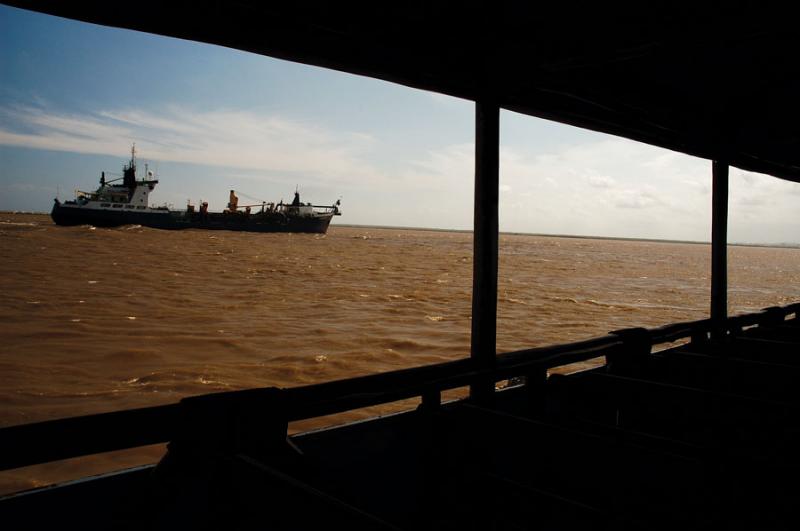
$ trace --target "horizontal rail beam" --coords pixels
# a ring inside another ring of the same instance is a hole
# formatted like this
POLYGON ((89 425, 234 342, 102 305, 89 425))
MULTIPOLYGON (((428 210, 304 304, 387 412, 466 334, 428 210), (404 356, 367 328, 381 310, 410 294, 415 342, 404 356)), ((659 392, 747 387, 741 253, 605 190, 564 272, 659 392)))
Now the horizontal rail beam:
POLYGON ((534 370, 542 370, 605 356, 612 348, 623 347, 621 339, 610 336, 575 343, 504 353, 497 356, 495 368, 483 369, 472 359, 463 359, 441 364, 413 368, 344 380, 287 389, 288 421, 301 420, 421 396, 431 390, 442 391, 467 386, 475 378, 485 378, 494 382, 534 370))
POLYGON ((13 426, 0 429, 0 470, 4 470, 75 457, 166 442, 171 439, 178 419, 178 404, 167 405, 97 414, 13 426))

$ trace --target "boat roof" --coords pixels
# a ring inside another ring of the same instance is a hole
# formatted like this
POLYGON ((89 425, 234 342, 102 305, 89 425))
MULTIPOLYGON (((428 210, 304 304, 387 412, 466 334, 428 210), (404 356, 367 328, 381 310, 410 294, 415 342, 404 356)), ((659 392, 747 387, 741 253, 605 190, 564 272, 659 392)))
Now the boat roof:
POLYGON ((7 4, 93 23, 209 43, 366 76, 462 98, 495 102, 505 109, 624 137, 703 158, 725 161, 737 167, 800 182, 800 109, 796 100, 800 77, 800 36, 790 15, 754 4, 727 10, 716 5, 708 7, 692 3, 641 3, 613 10, 605 4, 518 2, 509 1, 462 3, 402 0, 375 3, 223 1, 193 3, 140 0, 134 9, 120 9, 110 2, 66 2, 47 0, 2 1, 7 4))

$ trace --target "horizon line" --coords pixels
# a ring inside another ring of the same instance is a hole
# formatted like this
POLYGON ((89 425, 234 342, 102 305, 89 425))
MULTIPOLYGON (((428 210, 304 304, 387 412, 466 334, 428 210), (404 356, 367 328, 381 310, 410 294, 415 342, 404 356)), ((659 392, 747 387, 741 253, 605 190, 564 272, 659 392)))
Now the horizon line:
MULTIPOLYGON (((673 243, 699 245, 711 245, 709 241, 650 238, 642 237, 607 236, 576 234, 544 233, 517 231, 504 231, 500 230, 499 235, 511 235, 581 239, 631 241, 661 243, 673 243)), ((397 230, 408 230, 440 232, 473 233, 473 229, 454 229, 431 227, 399 226, 391 225, 369 225, 345 223, 338 223, 330 227, 367 228, 397 230)), ((763 243, 739 242, 729 242, 726 244, 731 246, 750 247, 789 248, 800 249, 800 243, 787 242, 763 243)), ((0 214, 23 214, 49 216, 49 212, 34 211, 0 210, 0 214)))

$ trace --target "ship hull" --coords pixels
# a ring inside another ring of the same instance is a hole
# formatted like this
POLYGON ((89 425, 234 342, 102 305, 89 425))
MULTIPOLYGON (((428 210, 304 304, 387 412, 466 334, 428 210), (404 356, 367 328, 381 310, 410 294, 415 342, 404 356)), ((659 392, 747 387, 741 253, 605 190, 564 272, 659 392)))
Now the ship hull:
POLYGON ((209 213, 205 214, 166 210, 141 212, 126 210, 95 209, 59 204, 55 204, 50 216, 56 224, 65 226, 90 225, 101 227, 113 227, 127 225, 140 225, 153 228, 169 230, 192 229, 245 231, 250 232, 265 232, 326 233, 333 214, 316 214, 312 216, 288 216, 281 213, 260 213, 249 215, 242 213, 209 213))

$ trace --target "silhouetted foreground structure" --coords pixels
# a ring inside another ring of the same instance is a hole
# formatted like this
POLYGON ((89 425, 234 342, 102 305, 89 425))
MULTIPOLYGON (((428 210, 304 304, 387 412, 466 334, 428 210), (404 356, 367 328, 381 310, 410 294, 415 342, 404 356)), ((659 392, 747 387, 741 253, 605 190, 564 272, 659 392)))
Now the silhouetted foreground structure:
POLYGON ((752 9, 657 8, 649 4, 620 14, 596 8, 499 2, 452 6, 434 3, 375 4, 371 7, 308 3, 212 2, 202 6, 142 1, 133 12, 108 3, 7 2, 82 20, 208 42, 383 79, 476 100, 475 245, 471 358, 448 363, 293 389, 260 389, 190 398, 172 405, 0 429, 0 457, 3 469, 170 440, 168 455, 157 465, 2 499, 0 508, 6 521, 24 522, 30 527, 53 527, 78 522, 82 528, 235 528, 302 529, 318 526, 354 529, 709 529, 797 529, 800 523, 796 510, 800 395, 795 386, 800 365, 800 304, 746 316, 727 318, 726 227, 729 165, 800 181, 797 90, 799 38, 789 15, 752 9), (587 342, 495 355, 499 111, 501 107, 631 138, 713 160, 712 283, 710 319, 653 330, 632 329, 587 342), (418 396, 422 404, 416 411, 286 438, 287 422, 418 396), (549 368, 605 356, 604 367, 566 376, 548 374, 549 368), (470 399, 442 405, 441 391, 469 385, 470 399), (526 383, 497 392, 495 382, 522 377, 526 383), (652 346, 689 338, 686 345, 655 353, 652 346))
POLYGON ((351 529, 790 529, 797 525, 796 502, 800 489, 793 477, 800 464, 800 389, 795 385, 800 371, 800 304, 729 319, 725 343, 710 342, 710 320, 672 325, 653 330, 629 329, 590 341, 498 355, 495 368, 483 372, 472 359, 292 389, 269 388, 192 397, 173 405, 17 426, 2 430, 2 468, 170 440, 169 451, 160 464, 2 499, 3 517, 35 527, 57 526, 73 520, 83 528, 306 529, 324 526, 351 529), (416 396, 423 398, 418 410, 287 438, 287 422, 416 396), (478 376, 494 381, 523 376, 526 383, 493 393, 490 400, 440 403, 441 391, 470 384, 478 376), (548 368, 604 356, 606 366, 579 373, 547 376, 548 368), (655 353, 651 347, 682 339, 691 343, 655 353))

